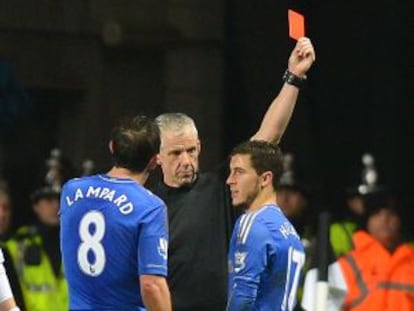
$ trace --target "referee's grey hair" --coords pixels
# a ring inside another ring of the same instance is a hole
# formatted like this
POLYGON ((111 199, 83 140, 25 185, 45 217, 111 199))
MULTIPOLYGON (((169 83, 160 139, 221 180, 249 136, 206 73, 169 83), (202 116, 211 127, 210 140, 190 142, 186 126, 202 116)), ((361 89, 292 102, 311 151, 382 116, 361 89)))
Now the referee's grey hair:
POLYGON ((193 119, 187 115, 183 113, 165 113, 158 116, 155 120, 160 129, 161 133, 165 131, 174 131, 177 135, 181 135, 185 133, 189 128, 198 138, 198 131, 196 127, 193 119))

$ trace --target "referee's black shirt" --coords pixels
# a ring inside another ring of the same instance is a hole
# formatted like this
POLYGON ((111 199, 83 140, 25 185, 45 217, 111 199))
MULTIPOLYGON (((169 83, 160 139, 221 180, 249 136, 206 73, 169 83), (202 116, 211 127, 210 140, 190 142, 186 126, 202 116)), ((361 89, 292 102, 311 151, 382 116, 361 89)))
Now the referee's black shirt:
POLYGON ((209 173, 199 174, 195 182, 190 187, 172 188, 164 184, 161 179, 153 183, 149 187, 154 193, 163 199, 167 206, 168 211, 170 240, 169 245, 168 282, 171 292, 174 311, 218 311, 225 310, 227 295, 227 255, 228 245, 234 221, 234 215, 228 189, 225 183, 227 171, 224 165, 219 170, 209 173))

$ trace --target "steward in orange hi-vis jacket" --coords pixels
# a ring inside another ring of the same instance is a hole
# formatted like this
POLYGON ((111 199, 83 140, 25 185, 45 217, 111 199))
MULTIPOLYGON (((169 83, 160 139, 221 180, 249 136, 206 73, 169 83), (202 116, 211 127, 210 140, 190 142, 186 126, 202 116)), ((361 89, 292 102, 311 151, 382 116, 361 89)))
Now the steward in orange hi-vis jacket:
POLYGON ((394 209, 382 208, 368 217, 367 231, 358 231, 353 236, 355 248, 347 255, 338 259, 348 288, 348 293, 345 299, 343 310, 350 311, 371 311, 375 310, 388 311, 414 311, 414 248, 408 244, 399 242, 400 223, 401 219, 394 209))

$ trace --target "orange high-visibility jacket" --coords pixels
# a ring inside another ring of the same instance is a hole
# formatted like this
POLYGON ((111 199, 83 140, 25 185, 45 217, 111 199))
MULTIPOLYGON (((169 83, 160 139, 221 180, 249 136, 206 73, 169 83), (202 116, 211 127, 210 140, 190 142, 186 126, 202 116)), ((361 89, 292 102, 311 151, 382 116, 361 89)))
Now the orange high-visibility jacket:
POLYGON ((358 231, 353 236, 355 249, 345 256, 340 258, 339 262, 348 287, 348 293, 345 299, 343 310, 350 311, 414 311, 414 248, 406 244, 400 245, 392 254, 381 245, 380 243, 367 233, 363 231, 358 231))

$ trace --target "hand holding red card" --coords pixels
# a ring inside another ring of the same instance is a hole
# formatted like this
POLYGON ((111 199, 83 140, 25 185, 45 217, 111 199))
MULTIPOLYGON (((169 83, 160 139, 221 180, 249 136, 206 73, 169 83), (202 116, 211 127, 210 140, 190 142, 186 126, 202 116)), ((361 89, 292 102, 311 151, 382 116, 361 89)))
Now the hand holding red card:
POLYGON ((315 52, 312 43, 310 39, 306 37, 301 37, 303 38, 299 38, 289 58, 288 65, 288 70, 300 78, 304 78, 307 72, 312 65, 316 58, 315 52))

